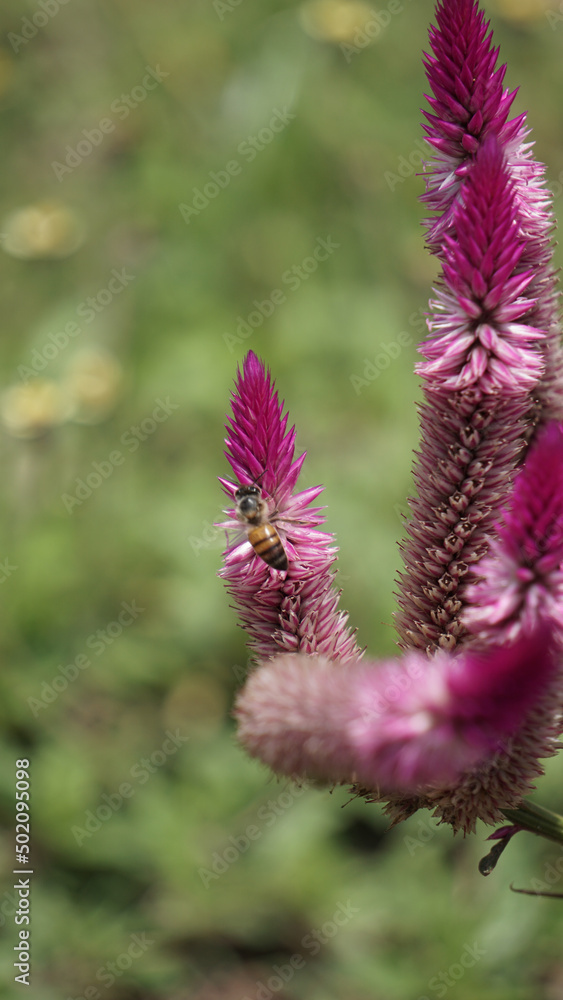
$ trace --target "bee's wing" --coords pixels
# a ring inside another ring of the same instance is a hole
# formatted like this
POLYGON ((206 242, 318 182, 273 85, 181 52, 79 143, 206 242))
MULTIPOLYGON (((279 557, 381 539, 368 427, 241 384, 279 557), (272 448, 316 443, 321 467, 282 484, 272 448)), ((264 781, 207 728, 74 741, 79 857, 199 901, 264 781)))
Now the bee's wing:
POLYGON ((232 548, 242 543, 247 540, 247 531, 244 526, 239 524, 235 528, 231 521, 228 527, 225 526, 225 532, 227 544, 227 548, 232 548))

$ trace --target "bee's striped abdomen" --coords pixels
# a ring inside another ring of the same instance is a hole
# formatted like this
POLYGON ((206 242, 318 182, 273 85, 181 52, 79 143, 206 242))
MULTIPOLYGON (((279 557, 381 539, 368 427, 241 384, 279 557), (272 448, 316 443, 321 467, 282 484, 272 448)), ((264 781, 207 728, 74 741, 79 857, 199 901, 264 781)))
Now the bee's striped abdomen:
POLYGON ((262 558, 268 565, 277 570, 284 571, 288 569, 288 563, 287 556, 277 531, 269 522, 249 530, 248 538, 256 554, 262 558))

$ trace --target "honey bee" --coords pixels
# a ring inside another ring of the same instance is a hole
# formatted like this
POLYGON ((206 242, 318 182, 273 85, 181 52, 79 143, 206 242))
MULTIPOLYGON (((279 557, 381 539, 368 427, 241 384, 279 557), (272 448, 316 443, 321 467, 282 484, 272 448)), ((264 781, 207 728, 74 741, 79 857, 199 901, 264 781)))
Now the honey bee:
POLYGON ((256 554, 270 566, 279 571, 285 571, 288 567, 288 559, 276 528, 268 520, 267 502, 262 498, 261 488, 254 484, 241 486, 235 491, 236 511, 236 516, 246 527, 248 539, 256 554))

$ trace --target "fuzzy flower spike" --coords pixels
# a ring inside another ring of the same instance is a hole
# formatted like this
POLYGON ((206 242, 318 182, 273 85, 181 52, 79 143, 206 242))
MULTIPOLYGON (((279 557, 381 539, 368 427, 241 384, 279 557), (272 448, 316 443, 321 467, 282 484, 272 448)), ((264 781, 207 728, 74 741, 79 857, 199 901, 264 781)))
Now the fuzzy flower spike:
POLYGON ((437 26, 430 29, 431 54, 424 59, 432 95, 427 98, 432 110, 423 112, 428 124, 424 126, 427 140, 435 156, 426 166, 426 192, 422 199, 434 214, 426 222, 428 246, 441 260, 448 251, 443 237, 456 232, 455 210, 460 201, 468 203, 463 189, 479 150, 488 137, 494 136, 503 152, 512 184, 519 217, 519 228, 524 239, 521 262, 523 270, 530 268, 533 272, 527 295, 534 303, 528 322, 544 331, 544 340, 539 346, 544 362, 544 374, 537 388, 535 403, 536 417, 542 420, 563 419, 563 368, 560 341, 561 331, 557 309, 556 273, 552 261, 552 237, 554 225, 550 194, 545 182, 545 167, 534 159, 525 114, 508 119, 516 93, 502 89, 507 66, 496 67, 499 48, 493 47, 490 25, 476 0, 441 0, 436 11, 437 26))
MULTIPOLYGON (((250 676, 236 703, 241 743, 279 774, 348 783, 370 801, 383 801, 395 822, 424 806, 456 830, 473 831, 478 818, 490 824, 520 818, 522 798, 542 771, 539 760, 553 753, 562 718, 563 433, 552 415, 561 415, 563 378, 558 339, 550 239, 552 225, 541 167, 532 160, 523 118, 507 120, 513 96, 502 89, 504 69, 495 69, 497 53, 476 0, 441 0, 430 36, 433 55, 426 60, 432 94, 427 137, 435 155, 426 172, 426 202, 435 214, 427 224, 430 247, 443 264, 428 319, 429 337, 420 347, 424 400, 421 410, 421 443, 414 470, 416 490, 403 549, 405 568, 400 577, 398 628, 403 657, 379 663, 340 655, 336 644, 330 649, 328 616, 321 642, 287 644, 280 636, 304 618, 301 607, 292 618, 280 598, 280 573, 268 585, 263 567, 271 615, 256 628, 256 612, 249 598, 243 606, 248 629, 260 638, 258 652, 266 659, 250 676)), ((288 573, 295 597, 325 578, 300 561, 298 540, 287 523, 288 573)), ((247 483, 264 471, 264 456, 246 444, 246 466, 234 470, 247 483), (259 460, 249 465, 248 448, 259 460)), ((283 527, 286 512, 264 472, 264 480, 283 527)), ((255 426, 241 410, 235 413, 239 438, 255 426)))
POLYGON ((445 236, 444 266, 429 322, 431 338, 419 347, 427 360, 417 366, 424 381, 425 402, 421 407, 421 444, 413 474, 419 495, 409 503, 413 514, 407 526, 408 537, 402 547, 406 569, 400 576, 398 629, 403 647, 454 649, 465 637, 463 590, 473 566, 485 553, 498 509, 502 509, 526 445, 535 391, 544 367, 539 347, 545 334, 529 322, 534 303, 527 293, 533 274, 521 264, 525 244, 518 231, 518 212, 513 188, 502 152, 493 136, 480 148, 464 188, 466 204, 458 203, 454 212, 455 236, 445 236))
POLYGON ((552 621, 559 629, 563 628, 563 424, 553 421, 541 430, 536 443, 529 452, 524 469, 517 478, 509 507, 496 527, 488 554, 477 566, 478 582, 469 587, 466 594, 465 624, 482 643, 512 643, 524 633, 533 631, 541 621, 552 621))
POLYGON ((431 55, 426 57, 427 74, 432 93, 425 131, 435 157, 426 165, 424 201, 435 214, 426 222, 429 246, 442 262, 442 272, 430 304, 429 337, 419 348, 425 359, 416 367, 423 380, 425 401, 421 407, 421 445, 413 473, 418 496, 410 502, 412 513, 402 549, 406 568, 400 577, 398 629, 403 648, 452 649, 465 641, 467 631, 463 618, 465 585, 473 578, 472 569, 487 550, 489 538, 534 430, 553 416, 563 417, 563 376, 551 241, 553 223, 542 165, 533 160, 524 115, 508 120, 514 94, 502 89, 506 67, 496 68, 498 50, 492 46, 492 34, 476 0, 442 0, 437 7, 437 26, 430 29, 431 55))
POLYGON ((229 499, 236 500, 241 487, 254 487, 253 495, 262 507, 262 521, 272 526, 274 543, 282 546, 287 558, 287 570, 279 570, 269 565, 252 544, 254 522, 249 522, 241 511, 241 503, 227 510, 228 520, 219 525, 235 533, 235 540, 224 553, 225 564, 221 574, 238 609, 242 624, 250 636, 250 647, 258 657, 267 658, 284 651, 320 653, 349 662, 357 660, 361 654, 346 623, 348 615, 338 610, 339 594, 333 587, 336 552, 333 536, 317 529, 324 521, 320 508, 310 506, 322 491, 322 487, 312 487, 300 493, 293 493, 306 453, 295 459, 295 428, 287 429, 288 418, 262 362, 251 351, 247 354, 232 396, 232 415, 227 425, 226 454, 236 481, 220 480, 229 499))

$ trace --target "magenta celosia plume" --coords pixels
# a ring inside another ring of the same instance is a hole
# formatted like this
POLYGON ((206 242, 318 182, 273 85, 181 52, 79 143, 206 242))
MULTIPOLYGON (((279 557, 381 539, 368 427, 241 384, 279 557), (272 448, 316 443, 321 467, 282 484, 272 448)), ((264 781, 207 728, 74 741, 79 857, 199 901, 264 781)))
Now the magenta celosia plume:
MULTIPOLYGON (((383 801, 395 822, 424 806, 456 829, 474 830, 476 820, 502 822, 503 810, 514 811, 542 771, 540 760, 555 752, 563 702, 563 429, 563 371, 551 244, 553 224, 543 167, 533 159, 524 115, 509 120, 514 94, 503 89, 505 67, 496 68, 498 53, 477 0, 440 0, 425 65, 432 94, 425 128, 431 153, 425 171, 428 245, 442 264, 428 314, 428 336, 420 346, 424 400, 420 408, 421 440, 413 471, 416 490, 402 548, 404 569, 399 578, 397 627, 402 656, 384 662, 362 659, 333 590, 334 539, 318 530, 320 509, 310 507, 321 489, 293 494, 303 459, 294 460, 294 436, 264 366, 250 352, 237 381, 228 431, 228 456, 236 481, 221 480, 231 498, 239 486, 257 483, 288 558, 287 572, 268 567, 245 537, 227 549, 223 573, 259 660, 237 700, 238 735, 246 749, 280 774, 347 783, 370 801, 383 801)), ((225 526, 237 526, 234 507, 225 526)))
POLYGON ((421 445, 413 473, 418 496, 410 502, 412 513, 402 550, 406 569, 400 576, 398 631, 403 648, 452 649, 465 638, 463 589, 472 578, 472 567, 482 557, 535 424, 563 412, 563 385, 550 236, 553 224, 541 165, 532 159, 523 117, 506 121, 514 95, 502 90, 505 68, 495 70, 497 50, 493 49, 487 23, 475 0, 448 0, 437 7, 438 27, 429 34, 434 55, 427 58, 427 75, 434 94, 425 132, 435 155, 427 166, 425 201, 436 214, 426 222, 430 247, 443 263, 428 319, 429 337, 419 348, 425 359, 416 368, 422 377, 425 400, 421 407, 421 445))
POLYGON ((516 480, 510 504, 503 521, 496 526, 496 537, 492 539, 489 553, 476 568, 481 580, 469 587, 465 596, 468 603, 465 613, 465 622, 470 630, 489 642, 512 642, 524 633, 533 631, 541 621, 550 620, 561 625, 563 621, 563 573, 561 567, 563 560, 563 432, 561 423, 551 422, 542 431, 528 454, 525 467, 516 480))
POLYGON ((557 660, 549 628, 541 627, 509 648, 497 647, 480 654, 469 651, 454 657, 440 651, 430 660, 414 650, 399 660, 345 665, 320 657, 314 661, 303 655, 289 654, 263 666, 252 674, 238 706, 239 736, 246 749, 283 775, 356 783, 365 789, 377 789, 382 797, 450 783, 470 767, 504 750, 552 683, 557 671, 557 660))
POLYGON ((530 323, 536 303, 527 293, 534 274, 532 267, 522 269, 525 241, 519 230, 518 202, 502 150, 494 136, 489 136, 478 149, 464 185, 464 200, 455 202, 449 231, 443 235, 442 248, 443 270, 432 307, 430 338, 419 348, 427 360, 416 367, 431 391, 457 392, 476 386, 484 394, 526 395, 538 382, 545 366, 537 344, 545 339, 544 332, 530 323))
POLYGON ((347 615, 338 609, 339 594, 334 587, 334 566, 337 551, 333 536, 318 530, 324 520, 320 508, 310 506, 322 491, 322 487, 313 487, 298 493, 293 492, 306 455, 295 458, 295 428, 287 429, 288 418, 265 368, 253 352, 248 352, 232 396, 232 415, 227 426, 227 454, 236 482, 220 479, 225 491, 232 500, 238 486, 258 483, 268 507, 270 521, 274 524, 287 555, 289 565, 286 573, 273 569, 255 553, 237 519, 234 507, 226 511, 228 518, 221 526, 234 532, 234 541, 225 552, 225 566, 221 573, 238 608, 242 623, 251 638, 250 648, 260 657, 270 657, 282 651, 320 653, 346 661, 359 659, 361 653, 347 624, 347 615))
POLYGON ((456 232, 455 211, 460 201, 465 201, 464 186, 480 148, 489 137, 494 136, 504 156, 513 187, 519 218, 519 228, 524 239, 521 261, 522 270, 530 268, 534 274, 528 288, 528 296, 535 303, 527 322, 544 331, 544 342, 539 346, 546 367, 536 395, 547 417, 563 418, 563 369, 560 341, 560 325, 557 310, 556 274, 553 267, 551 242, 554 225, 550 194, 545 182, 545 167, 534 160, 525 115, 508 118, 516 92, 502 89, 507 66, 496 67, 499 48, 493 47, 490 26, 476 0, 444 0, 436 6, 436 25, 429 32, 432 53, 424 60, 432 95, 427 98, 432 110, 423 112, 428 123, 424 128, 427 140, 434 153, 425 170, 426 192, 422 199, 434 214, 427 222, 427 241, 432 252, 441 258, 444 251, 444 236, 456 232))

